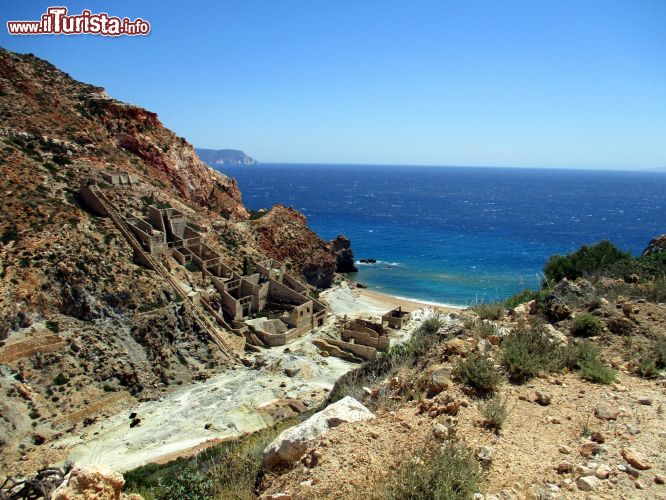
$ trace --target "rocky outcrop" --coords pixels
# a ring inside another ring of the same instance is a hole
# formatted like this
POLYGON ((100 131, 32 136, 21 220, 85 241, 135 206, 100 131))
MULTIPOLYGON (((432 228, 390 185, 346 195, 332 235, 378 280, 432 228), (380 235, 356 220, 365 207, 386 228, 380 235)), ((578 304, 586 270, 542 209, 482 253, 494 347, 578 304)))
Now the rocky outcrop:
POLYGON ((325 409, 315 414, 307 420, 296 426, 283 431, 273 442, 268 445, 264 451, 263 463, 265 467, 272 468, 277 466, 290 464, 298 460, 306 453, 309 443, 328 432, 332 428, 344 423, 374 419, 374 415, 364 406, 353 398, 348 396, 330 405, 325 409))
POLYGON ((63 482, 54 492, 50 498, 54 500, 142 500, 141 496, 137 494, 127 495, 121 492, 125 482, 121 474, 114 472, 107 472, 95 467, 89 466, 77 466, 68 473, 63 482))
POLYGON ((343 235, 340 235, 330 242, 334 254, 336 259, 336 272, 345 273, 357 272, 358 268, 356 267, 352 250, 350 246, 351 244, 349 239, 343 235))
POLYGON ((332 249, 332 245, 323 241, 311 230, 307 226, 306 217, 295 209, 277 204, 265 216, 251 223, 257 238, 258 246, 266 256, 291 264, 292 268, 304 276, 308 283, 319 288, 325 288, 331 285, 336 268, 336 257, 332 249))
POLYGON ((666 251, 666 233, 656 237, 651 240, 641 255, 645 256, 666 251))

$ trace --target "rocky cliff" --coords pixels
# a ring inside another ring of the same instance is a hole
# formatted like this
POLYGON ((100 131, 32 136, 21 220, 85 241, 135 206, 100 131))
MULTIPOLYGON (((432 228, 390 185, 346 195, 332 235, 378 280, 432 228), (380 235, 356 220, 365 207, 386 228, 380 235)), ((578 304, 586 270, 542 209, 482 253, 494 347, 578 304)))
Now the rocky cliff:
MULTIPOLYGON (((94 215, 78 197, 79 182, 106 170, 120 170, 138 177, 138 184, 126 189, 108 190, 113 201, 125 215, 143 215, 150 204, 168 204, 180 210, 205 233, 206 242, 221 253, 228 265, 240 271, 244 259, 278 258, 319 286, 330 284, 336 261, 330 246, 307 228, 304 216, 278 206, 261 221, 250 221, 235 181, 204 164, 187 141, 164 127, 155 113, 111 99, 102 88, 78 82, 49 63, 31 55, 21 55, 0 49, 0 281, 0 386, 4 396, 0 405, 0 450, 4 469, 18 471, 34 468, 52 458, 40 446, 66 429, 73 430, 130 400, 156 397, 172 386, 203 378, 226 366, 226 361, 176 297, 171 287, 158 274, 135 264, 130 246, 110 220, 94 215)), ((203 278, 182 268, 178 279, 186 284, 203 278)))

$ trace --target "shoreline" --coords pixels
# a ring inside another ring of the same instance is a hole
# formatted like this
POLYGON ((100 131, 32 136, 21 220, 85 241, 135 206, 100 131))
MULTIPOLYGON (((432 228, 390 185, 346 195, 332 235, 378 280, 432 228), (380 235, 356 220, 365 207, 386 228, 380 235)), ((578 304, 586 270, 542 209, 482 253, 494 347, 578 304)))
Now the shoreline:
POLYGON ((436 311, 445 313, 454 312, 458 312, 466 308, 465 307, 431 301, 427 301, 383 293, 373 290, 360 288, 353 289, 358 292, 360 296, 364 298, 371 303, 386 305, 391 305, 395 307, 401 306, 405 310, 411 312, 418 309, 425 308, 435 309, 436 311))
POLYGON ((463 311, 465 307, 392 295, 371 289, 357 287, 351 280, 344 280, 340 283, 322 292, 322 298, 328 302, 332 314, 344 314, 368 312, 377 313, 384 313, 399 307, 406 311, 411 312, 421 309, 429 309, 441 313, 450 313, 463 311))

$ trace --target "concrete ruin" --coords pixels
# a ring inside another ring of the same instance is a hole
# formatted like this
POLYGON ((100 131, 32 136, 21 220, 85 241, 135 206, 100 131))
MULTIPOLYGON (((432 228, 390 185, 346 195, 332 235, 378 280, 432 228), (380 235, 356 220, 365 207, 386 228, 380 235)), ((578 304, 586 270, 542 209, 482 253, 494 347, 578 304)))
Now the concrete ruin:
POLYGON ((402 307, 398 307, 388 312, 382 316, 381 322, 382 326, 386 325, 392 328, 398 329, 402 329, 407 322, 408 322, 410 317, 410 313, 402 310, 402 307))
POLYGON ((138 177, 135 175, 127 173, 123 171, 104 171, 100 173, 102 180, 114 186, 123 185, 134 185, 139 183, 138 177))
POLYGON ((375 359, 378 353, 388 351, 390 344, 390 340, 387 333, 381 325, 368 321, 360 319, 356 319, 346 323, 341 330, 340 335, 340 339, 326 338, 318 338, 313 342, 319 349, 337 357, 354 361, 369 360, 375 359))
MULTIPOLYGON (((283 345, 319 326, 323 325, 328 313, 327 307, 313 297, 310 288, 288 272, 284 264, 272 259, 266 259, 254 264, 251 274, 241 275, 226 265, 222 256, 205 243, 203 235, 191 224, 183 213, 172 207, 150 205, 144 217, 138 216, 120 217, 132 234, 132 239, 139 243, 140 247, 138 262, 152 269, 156 266, 155 262, 168 262, 170 257, 190 271, 200 271, 209 287, 199 290, 190 290, 186 292, 188 299, 236 335, 241 335, 252 345, 269 347, 283 345)), ((94 179, 90 179, 82 184, 81 191, 82 199, 94 210, 105 216, 112 210, 107 207, 110 203, 96 185, 94 179)), ((102 177, 106 181, 108 175, 119 174, 118 178, 113 178, 112 186, 120 186, 132 183, 131 176, 121 173, 103 172, 102 177)))

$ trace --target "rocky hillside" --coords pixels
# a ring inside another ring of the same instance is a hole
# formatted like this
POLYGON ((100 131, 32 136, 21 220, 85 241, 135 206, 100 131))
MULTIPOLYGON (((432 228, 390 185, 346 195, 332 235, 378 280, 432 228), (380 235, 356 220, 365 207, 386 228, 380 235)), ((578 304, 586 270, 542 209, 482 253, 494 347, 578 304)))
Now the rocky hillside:
MULTIPOLYGON (((78 82, 46 61, 0 49, 0 258, 0 340, 5 339, 0 347, 0 449, 3 469, 29 470, 52 459, 39 451, 39 445, 54 436, 82 425, 132 398, 154 398, 170 387, 203 378, 224 367, 226 361, 177 300, 170 286, 155 273, 133 263, 131 248, 110 220, 96 216, 85 207, 78 195, 79 182, 104 170, 121 170, 137 176, 140 184, 108 193, 125 214, 143 215, 150 204, 166 204, 179 209, 206 234, 206 241, 223 255, 229 265, 241 271, 243 261, 277 257, 321 286, 331 282, 337 259, 332 247, 307 228, 304 217, 278 206, 260 221, 250 220, 235 181, 205 165, 188 142, 164 127, 155 113, 110 98, 102 88, 78 82)), ((200 281, 200 274, 181 268, 178 277, 183 283, 200 281)))

